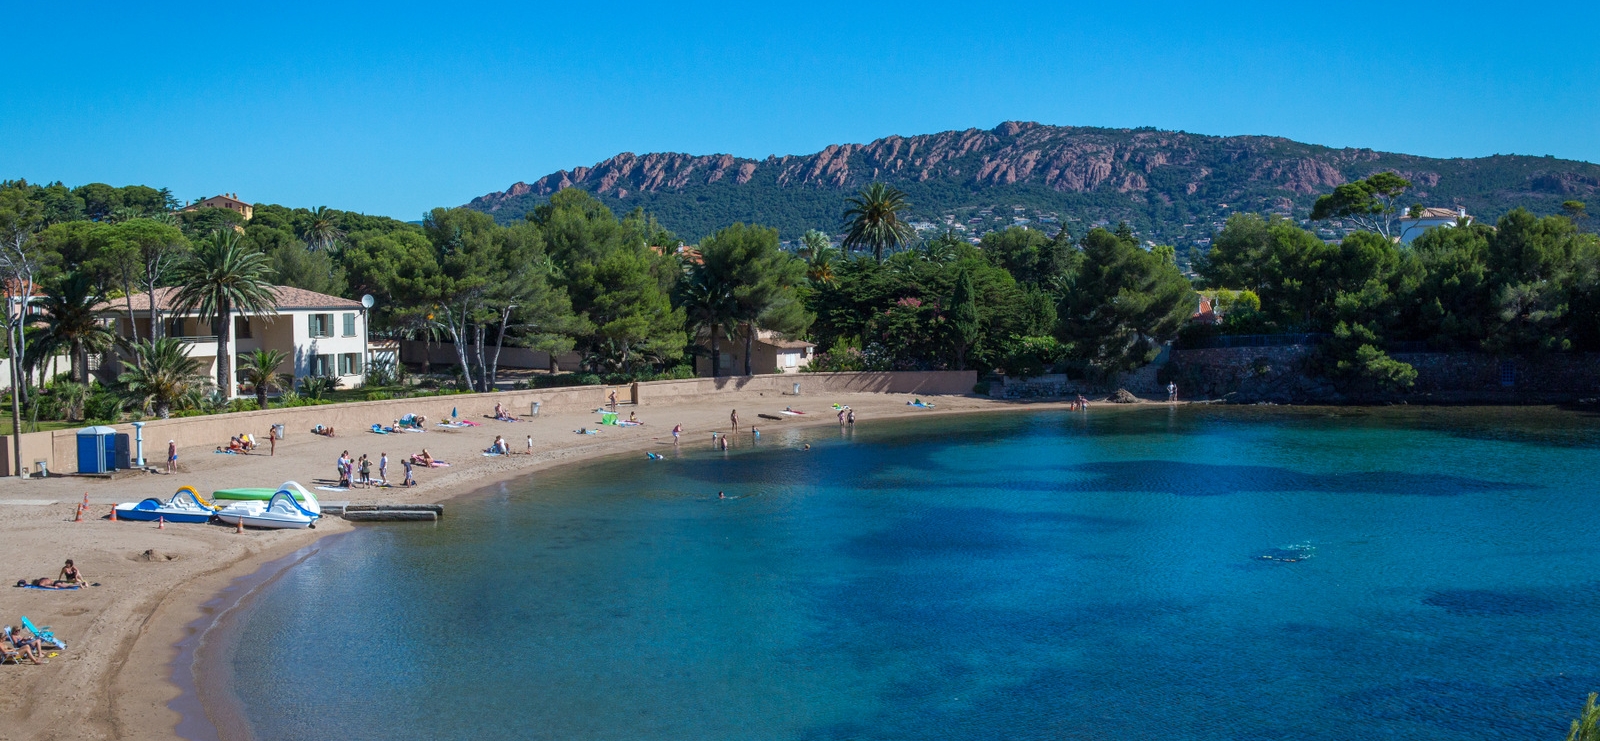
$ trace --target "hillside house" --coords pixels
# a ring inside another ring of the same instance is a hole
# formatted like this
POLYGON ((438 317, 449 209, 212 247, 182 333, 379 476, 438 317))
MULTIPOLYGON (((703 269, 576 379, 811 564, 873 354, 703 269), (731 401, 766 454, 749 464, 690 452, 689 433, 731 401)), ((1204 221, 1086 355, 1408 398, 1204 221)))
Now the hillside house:
POLYGON ((204 208, 221 208, 233 211, 242 215, 245 221, 249 221, 253 214, 253 207, 237 198, 237 194, 231 193, 226 193, 201 200, 182 209, 184 211, 194 211, 204 208))
MULTIPOLYGON (((286 286, 274 286, 278 304, 273 311, 241 315, 237 311, 229 328, 230 366, 238 373, 238 356, 260 348, 282 350, 291 360, 283 372, 292 372, 296 381, 311 376, 334 376, 344 388, 363 385, 367 351, 367 328, 362 305, 356 301, 286 286)), ((155 293, 157 316, 164 336, 180 338, 186 343, 188 355, 201 361, 201 372, 214 379, 216 372, 216 338, 211 325, 202 322, 193 310, 179 315, 173 310, 177 288, 159 288, 155 293)), ((141 293, 97 305, 97 315, 113 324, 119 337, 132 338, 135 328, 139 339, 151 338, 150 294, 141 293), (129 301, 134 319, 129 325, 129 301)), ((230 397, 246 395, 237 382, 230 391, 230 397)), ((107 370, 114 378, 116 369, 107 370)))
POLYGON ((1398 241, 1403 244, 1408 244, 1428 230, 1437 227, 1453 227, 1458 224, 1469 225, 1472 220, 1464 208, 1451 209, 1430 207, 1422 209, 1421 213, 1416 216, 1406 215, 1398 220, 1398 241))

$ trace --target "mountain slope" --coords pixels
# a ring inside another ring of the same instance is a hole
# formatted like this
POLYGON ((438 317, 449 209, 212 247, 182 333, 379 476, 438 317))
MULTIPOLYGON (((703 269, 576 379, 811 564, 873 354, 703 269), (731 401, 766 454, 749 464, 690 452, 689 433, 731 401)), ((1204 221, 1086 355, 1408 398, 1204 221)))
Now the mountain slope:
POLYGON ((1209 235, 1231 211, 1272 211, 1304 219, 1316 197, 1342 183, 1385 170, 1396 170, 1416 184, 1409 199, 1432 206, 1462 206, 1481 219, 1492 219, 1519 205, 1550 214, 1566 199, 1592 200, 1600 185, 1600 165, 1545 157, 1502 155, 1472 159, 1439 159, 1358 149, 1335 149, 1264 136, 1217 137, 1150 129, 1108 129, 1009 122, 990 130, 973 129, 907 137, 890 136, 865 144, 832 145, 815 154, 754 160, 727 155, 621 154, 590 167, 563 170, 474 199, 468 206, 491 213, 504 222, 514 221, 562 187, 583 187, 621 213, 642 206, 689 242, 736 220, 777 226, 786 240, 811 227, 837 233, 845 196, 878 179, 907 192, 914 217, 937 231, 959 224, 968 237, 1023 221, 1048 228, 1059 221, 1079 235, 1094 223, 1128 221, 1148 240, 1182 245, 1209 235))

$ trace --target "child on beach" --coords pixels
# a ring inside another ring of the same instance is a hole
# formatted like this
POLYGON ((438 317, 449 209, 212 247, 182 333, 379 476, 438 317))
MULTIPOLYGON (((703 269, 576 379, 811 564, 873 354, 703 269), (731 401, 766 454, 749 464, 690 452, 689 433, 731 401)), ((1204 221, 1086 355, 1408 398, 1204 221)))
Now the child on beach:
POLYGON ((531 435, 527 435, 526 442, 527 449, 525 454, 532 455, 533 451, 533 442, 531 435))

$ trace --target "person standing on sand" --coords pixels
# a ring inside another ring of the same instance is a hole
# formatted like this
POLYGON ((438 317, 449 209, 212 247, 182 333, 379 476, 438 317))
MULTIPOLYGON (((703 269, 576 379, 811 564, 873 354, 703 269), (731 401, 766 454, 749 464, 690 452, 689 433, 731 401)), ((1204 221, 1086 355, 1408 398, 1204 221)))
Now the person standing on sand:
POLYGON ((178 456, 175 440, 169 440, 169 445, 167 455, 167 463, 165 471, 168 475, 176 472, 176 467, 178 456))
POLYGON ((738 418, 737 411, 735 408, 730 414, 730 423, 731 421, 730 430, 732 432, 736 432, 738 425, 738 418))
POLYGON ((415 486, 416 482, 413 477, 413 462, 409 459, 402 459, 402 463, 404 470, 404 475, 403 486, 408 487, 415 486))
POLYGON ((379 469, 380 479, 383 486, 387 487, 386 471, 387 467, 387 456, 386 452, 380 452, 379 469))
POLYGON ((1168 396, 1168 402, 1177 402, 1177 386, 1174 382, 1169 381, 1167 386, 1168 396))
POLYGON ((531 456, 533 452, 533 443, 532 438, 530 433, 526 439, 526 447, 527 445, 526 454, 531 456))
POLYGON ((674 426, 672 430, 672 435, 675 446, 679 444, 679 440, 683 429, 681 423, 674 426))
POLYGON ((275 457, 275 445, 277 437, 277 431, 276 426, 269 426, 269 435, 270 455, 275 457))
POLYGON ((615 411, 617 407, 617 402, 616 391, 612 390, 609 395, 608 400, 608 405, 611 410, 615 411))

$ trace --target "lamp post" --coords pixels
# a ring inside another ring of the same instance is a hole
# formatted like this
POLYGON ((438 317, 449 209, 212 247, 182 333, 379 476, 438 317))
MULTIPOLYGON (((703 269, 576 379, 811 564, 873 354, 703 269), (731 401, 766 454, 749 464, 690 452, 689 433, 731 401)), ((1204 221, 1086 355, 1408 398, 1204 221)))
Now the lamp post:
POLYGON ((363 386, 365 386, 370 373, 370 366, 371 362, 369 344, 370 330, 369 311, 375 303, 374 297, 370 294, 364 294, 360 300, 362 307, 363 364, 362 368, 363 386))

